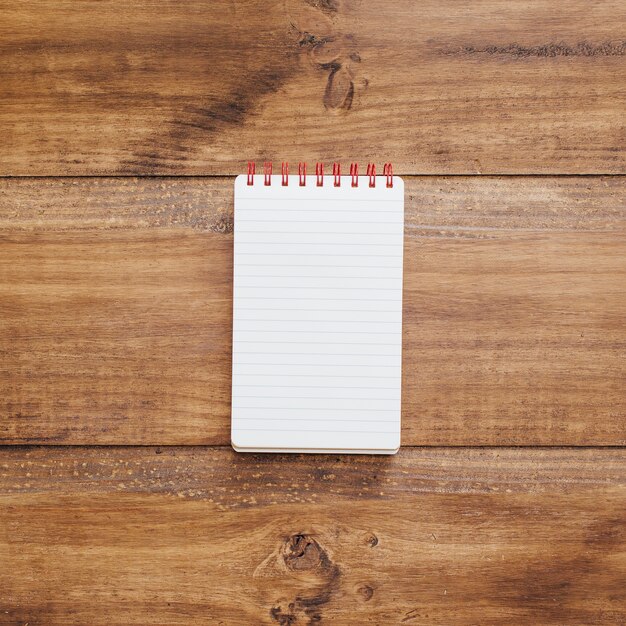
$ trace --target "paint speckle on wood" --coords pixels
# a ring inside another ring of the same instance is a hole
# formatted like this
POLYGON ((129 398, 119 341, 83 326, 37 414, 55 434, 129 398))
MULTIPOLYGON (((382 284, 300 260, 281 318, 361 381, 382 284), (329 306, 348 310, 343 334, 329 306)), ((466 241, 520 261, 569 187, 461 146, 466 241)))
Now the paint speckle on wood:
POLYGON ((626 55, 626 41, 619 42, 605 42, 594 44, 587 42, 579 42, 575 44, 559 43, 554 43, 532 46, 527 46, 514 43, 503 46, 495 45, 488 45, 483 47, 467 46, 461 48, 459 53, 471 55, 477 54, 509 56, 515 58, 527 58, 531 57, 544 58, 571 57, 609 57, 626 55))

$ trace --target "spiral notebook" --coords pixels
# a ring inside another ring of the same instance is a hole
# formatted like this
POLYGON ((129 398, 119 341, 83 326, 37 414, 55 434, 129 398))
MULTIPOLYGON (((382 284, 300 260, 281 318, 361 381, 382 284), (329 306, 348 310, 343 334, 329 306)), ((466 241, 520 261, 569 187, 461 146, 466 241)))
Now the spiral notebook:
POLYGON ((253 166, 235 182, 232 403, 232 445, 237 451, 268 452, 396 453, 400 443, 403 233, 404 211, 403 181, 394 175, 386 164, 383 176, 376 176, 373 164, 362 177, 354 163, 349 176, 342 176, 336 163, 332 175, 324 175, 322 164, 317 165, 315 175, 307 175, 304 163, 293 176, 284 163, 280 175, 273 175, 267 163, 263 175, 256 175, 253 166))

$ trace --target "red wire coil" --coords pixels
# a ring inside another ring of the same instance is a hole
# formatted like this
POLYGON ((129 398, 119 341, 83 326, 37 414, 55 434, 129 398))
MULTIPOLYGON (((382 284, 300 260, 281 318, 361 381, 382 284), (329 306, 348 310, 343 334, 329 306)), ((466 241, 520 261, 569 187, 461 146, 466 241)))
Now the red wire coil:
MULTIPOLYGON (((383 175, 386 179, 386 188, 393 188, 393 173, 392 164, 388 162, 383 165, 383 175)), ((370 188, 376 187, 376 168, 375 163, 368 163, 367 170, 368 183, 370 188)), ((341 186, 341 164, 338 162, 334 162, 332 171, 333 179, 333 184, 336 188, 341 186)), ((266 161, 263 166, 264 186, 270 186, 273 166, 272 162, 266 161)), ((324 164, 318 161, 315 168, 316 185, 321 187, 324 183, 324 164)), ((250 187, 254 184, 254 177, 256 174, 256 163, 250 160, 247 165, 247 183, 250 187)), ((353 162, 350 166, 351 187, 358 187, 359 180, 358 171, 358 163, 353 162)), ((282 186, 288 186, 289 182, 289 162, 282 162, 281 167, 281 182, 282 186)), ((298 167, 299 186, 306 186, 306 176, 307 166, 305 162, 299 162, 298 167)))
POLYGON ((323 186, 324 168, 323 163, 317 161, 316 166, 316 182, 317 186, 323 186))
POLYGON ((350 168, 351 184, 352 187, 358 187, 358 163, 351 163, 350 168))
POLYGON ((336 162, 334 163, 333 164, 333 169, 334 185, 335 187, 339 187, 341 183, 341 167, 340 163, 336 162))
POLYGON ((255 164, 256 163, 248 161, 247 174, 247 185, 249 186, 253 185, 254 181, 255 169, 255 164))
POLYGON ((392 188, 393 186, 393 175, 392 164, 390 163, 385 163, 383 169, 383 175, 386 176, 386 187, 388 188, 392 188))

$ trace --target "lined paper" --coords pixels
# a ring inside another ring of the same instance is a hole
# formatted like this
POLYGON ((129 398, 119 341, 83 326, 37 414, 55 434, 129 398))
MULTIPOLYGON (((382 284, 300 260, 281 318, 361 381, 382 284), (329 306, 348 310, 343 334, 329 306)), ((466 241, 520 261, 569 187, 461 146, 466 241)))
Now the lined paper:
POLYGON ((237 451, 392 453, 399 448, 400 434, 404 181, 394 176, 392 188, 386 188, 384 177, 379 177, 375 188, 368 187, 369 177, 359 177, 359 187, 351 187, 351 177, 342 177, 341 186, 335 188, 332 177, 325 177, 323 186, 317 186, 315 176, 307 177, 306 186, 300 186, 298 176, 290 176, 288 186, 281 185, 281 176, 272 176, 271 185, 265 186, 263 176, 254 176, 254 184, 249 186, 245 175, 235 180, 232 410, 232 444, 237 451))

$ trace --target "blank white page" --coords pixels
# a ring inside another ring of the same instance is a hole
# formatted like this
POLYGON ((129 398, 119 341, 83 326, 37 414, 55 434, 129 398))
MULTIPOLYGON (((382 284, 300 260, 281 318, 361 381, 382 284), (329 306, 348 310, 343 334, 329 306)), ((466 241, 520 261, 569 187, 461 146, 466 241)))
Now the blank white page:
POLYGON ((325 176, 323 187, 316 186, 316 176, 307 176, 306 186, 300 186, 298 176, 290 176, 288 186, 281 185, 281 176, 272 176, 270 187, 264 185, 264 177, 258 174, 250 187, 244 175, 235 180, 233 332, 232 411, 232 445, 237 451, 395 453, 400 445, 402 303, 404 192, 403 180, 394 176, 392 189, 385 186, 385 177, 377 177, 375 189, 368 186, 368 176, 359 177, 358 187, 351 187, 351 177, 342 177, 340 187, 333 186, 333 177, 325 176))

